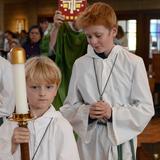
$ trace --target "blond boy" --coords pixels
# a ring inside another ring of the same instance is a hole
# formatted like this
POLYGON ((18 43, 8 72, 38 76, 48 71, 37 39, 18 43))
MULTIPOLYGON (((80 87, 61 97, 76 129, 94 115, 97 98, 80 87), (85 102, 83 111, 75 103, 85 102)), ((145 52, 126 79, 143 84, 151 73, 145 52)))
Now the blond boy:
POLYGON ((0 129, 0 160, 20 160, 20 146, 19 144, 27 142, 29 143, 30 153, 30 159, 33 160, 79 160, 79 157, 72 129, 68 121, 63 118, 60 112, 56 111, 52 105, 51 105, 57 92, 61 79, 61 74, 59 69, 52 60, 46 57, 35 57, 28 60, 25 66, 26 75, 27 91, 27 95, 29 107, 31 112, 35 118, 28 123, 28 128, 24 128, 18 127, 16 122, 6 121, 8 122, 4 123, 0 129))

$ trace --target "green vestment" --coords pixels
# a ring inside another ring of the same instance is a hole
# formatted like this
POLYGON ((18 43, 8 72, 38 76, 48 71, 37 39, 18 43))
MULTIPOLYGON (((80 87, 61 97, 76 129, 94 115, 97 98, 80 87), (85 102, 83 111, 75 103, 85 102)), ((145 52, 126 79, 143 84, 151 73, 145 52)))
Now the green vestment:
POLYGON ((41 54, 45 56, 49 56, 49 49, 50 35, 48 34, 46 35, 44 35, 42 39, 40 44, 41 54))
POLYGON ((50 34, 52 27, 52 26, 50 23, 47 29, 44 33, 40 44, 41 55, 47 56, 50 57, 52 53, 51 53, 49 44, 50 42, 50 34))
POLYGON ((60 106, 62 106, 65 99, 67 95, 70 78, 72 70, 72 67, 76 59, 83 55, 87 52, 87 45, 88 45, 86 37, 84 33, 80 32, 76 32, 71 29, 68 23, 64 23, 60 28, 57 36, 56 45, 55 47, 56 57, 55 61, 56 63, 59 67, 62 73, 62 81, 57 94, 54 101, 54 105, 56 109, 59 109, 60 106))

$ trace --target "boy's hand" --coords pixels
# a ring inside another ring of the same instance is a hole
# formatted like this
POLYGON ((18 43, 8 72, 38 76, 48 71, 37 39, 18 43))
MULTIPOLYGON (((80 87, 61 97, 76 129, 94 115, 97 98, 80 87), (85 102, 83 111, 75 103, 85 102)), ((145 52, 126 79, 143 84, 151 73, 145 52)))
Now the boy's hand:
POLYGON ((95 119, 102 119, 104 118, 109 119, 111 116, 112 112, 111 105, 110 107, 109 103, 103 101, 99 101, 91 105, 90 109, 90 113, 88 114, 90 114, 90 118, 95 119))
POLYGON ((14 129, 12 139, 12 155, 16 150, 18 145, 22 143, 28 143, 29 141, 29 134, 30 136, 29 129, 28 128, 18 127, 14 129))

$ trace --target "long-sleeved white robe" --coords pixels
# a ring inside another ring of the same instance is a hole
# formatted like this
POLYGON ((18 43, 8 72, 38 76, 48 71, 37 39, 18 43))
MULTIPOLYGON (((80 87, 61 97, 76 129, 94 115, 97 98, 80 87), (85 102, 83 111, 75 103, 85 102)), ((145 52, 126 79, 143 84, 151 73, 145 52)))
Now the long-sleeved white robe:
POLYGON ((112 50, 107 59, 103 59, 95 54, 91 46, 88 46, 88 53, 77 60, 76 61, 73 68, 68 94, 63 107, 60 108, 61 112, 71 123, 75 132, 79 135, 78 144, 79 152, 81 160, 117 160, 118 158, 117 145, 122 144, 123 160, 132 160, 131 148, 128 140, 133 139, 135 152, 136 154, 136 138, 143 130, 154 114, 154 109, 146 72, 142 58, 139 57, 129 52, 121 46, 117 45, 112 50), (112 108, 112 122, 106 122, 107 126, 97 124, 97 122, 88 125, 89 109, 90 105, 98 101, 99 99, 99 94, 95 74, 93 62, 93 57, 95 60, 95 66, 101 93, 104 87, 117 54, 118 54, 113 71, 103 95, 103 100, 109 103, 112 108))
POLYGON ((0 117, 10 116, 13 112, 15 107, 15 97, 13 85, 13 80, 12 69, 11 65, 8 61, 1 57, 0 58, 0 117))
MULTIPOLYGON (((49 110, 42 116, 34 120, 30 121, 29 120, 28 127, 30 131, 30 140, 29 144, 30 152, 30 160, 31 160, 44 133, 46 128, 48 125, 51 119, 52 119, 48 129, 36 154, 34 160, 80 160, 76 143, 73 133, 73 130, 71 126, 67 120, 62 117, 61 113, 57 111, 56 112, 52 105, 49 110)), ((14 128, 17 126, 16 122, 7 121, 6 120, 0 128, 0 160, 20 160, 20 146, 12 156, 11 152, 11 136, 12 138, 14 128)))

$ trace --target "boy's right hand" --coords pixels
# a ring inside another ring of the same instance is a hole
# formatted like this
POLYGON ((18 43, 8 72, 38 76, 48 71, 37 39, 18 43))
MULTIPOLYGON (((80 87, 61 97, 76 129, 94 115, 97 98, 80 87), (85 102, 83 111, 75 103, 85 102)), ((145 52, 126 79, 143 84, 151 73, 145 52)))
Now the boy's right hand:
POLYGON ((99 101, 95 103, 94 103, 91 105, 89 115, 91 119, 100 119, 98 120, 104 119, 102 118, 109 119, 111 117, 112 113, 112 109, 109 103, 108 103, 104 101, 99 101))
POLYGON ((29 134, 30 136, 29 129, 28 128, 18 127, 14 129, 12 137, 12 155, 16 150, 18 145, 22 143, 28 143, 29 141, 29 134))
POLYGON ((54 19, 54 23, 55 27, 59 28, 64 22, 65 18, 62 14, 61 11, 57 11, 59 10, 55 11, 54 19))

